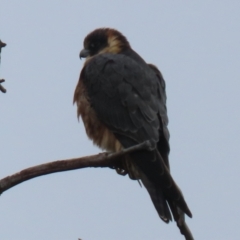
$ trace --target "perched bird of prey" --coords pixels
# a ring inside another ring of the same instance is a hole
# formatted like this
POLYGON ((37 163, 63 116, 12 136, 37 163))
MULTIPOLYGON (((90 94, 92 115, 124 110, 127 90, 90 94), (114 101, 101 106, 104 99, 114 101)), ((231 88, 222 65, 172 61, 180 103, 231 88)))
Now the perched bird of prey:
POLYGON ((77 105, 77 113, 82 119, 88 136, 96 145, 105 150, 112 152, 116 152, 133 146, 148 140, 151 142, 152 149, 137 151, 124 158, 116 169, 119 174, 128 174, 131 179, 135 179, 143 183, 147 190, 158 213, 160 218, 167 223, 172 220, 172 215, 181 232, 187 240, 193 240, 192 235, 185 222, 184 217, 185 214, 192 218, 192 215, 185 201, 182 193, 170 174, 168 157, 169 151, 169 134, 167 126, 168 122, 166 103, 165 82, 160 72, 156 66, 146 63, 131 47, 127 39, 118 30, 107 28, 101 28, 95 30, 86 36, 84 43, 84 48, 80 53, 80 58, 86 58, 74 95, 74 101, 77 105))

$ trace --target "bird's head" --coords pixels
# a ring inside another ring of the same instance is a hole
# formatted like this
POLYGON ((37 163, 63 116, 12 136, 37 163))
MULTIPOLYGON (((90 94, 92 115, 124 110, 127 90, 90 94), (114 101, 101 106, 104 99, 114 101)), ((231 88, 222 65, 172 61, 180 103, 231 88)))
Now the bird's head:
POLYGON ((80 58, 88 58, 98 54, 105 53, 112 53, 116 54, 128 48, 130 48, 130 45, 127 40, 125 36, 124 36, 118 31, 114 29, 108 28, 100 28, 93 31, 86 36, 84 40, 84 48, 80 53, 80 58))

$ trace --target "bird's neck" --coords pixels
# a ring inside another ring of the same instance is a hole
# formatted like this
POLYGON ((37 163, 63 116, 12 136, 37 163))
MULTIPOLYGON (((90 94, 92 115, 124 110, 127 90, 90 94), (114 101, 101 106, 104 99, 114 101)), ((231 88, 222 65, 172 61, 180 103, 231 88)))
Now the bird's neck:
POLYGON ((141 64, 142 62, 142 64, 146 64, 146 63, 142 58, 141 56, 136 53, 133 49, 129 48, 124 50, 120 53, 127 56, 133 59, 137 62, 141 64))

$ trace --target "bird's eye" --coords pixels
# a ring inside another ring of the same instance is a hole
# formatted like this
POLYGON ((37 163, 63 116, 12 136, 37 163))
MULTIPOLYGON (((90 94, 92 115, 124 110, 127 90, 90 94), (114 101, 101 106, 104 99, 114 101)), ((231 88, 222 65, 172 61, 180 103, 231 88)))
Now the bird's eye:
POLYGON ((91 43, 90 46, 91 49, 95 48, 95 44, 93 43, 91 43))

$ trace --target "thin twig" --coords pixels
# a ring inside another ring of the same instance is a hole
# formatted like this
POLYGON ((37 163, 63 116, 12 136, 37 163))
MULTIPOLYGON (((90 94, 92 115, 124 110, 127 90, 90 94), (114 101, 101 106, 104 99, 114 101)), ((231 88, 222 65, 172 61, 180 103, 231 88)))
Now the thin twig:
POLYGON ((6 43, 5 43, 0 40, 0 51, 1 53, 1 48, 5 47, 6 45, 6 43))
POLYGON ((89 167, 114 167, 115 163, 125 155, 135 151, 146 149, 146 150, 150 149, 150 143, 151 142, 147 141, 116 153, 102 153, 95 155, 78 158, 69 159, 65 160, 60 160, 47 163, 28 168, 21 171, 10 176, 8 176, 0 180, 0 194, 9 189, 23 182, 39 176, 53 173, 84 168, 89 167))
POLYGON ((0 79, 0 90, 1 92, 6 93, 6 90, 1 84, 2 83, 6 81, 4 79, 0 79))
MULTIPOLYGON (((0 89, 1 92, 6 93, 6 90, 1 84, 2 83, 6 81, 4 79, 0 79, 0 89)), ((6 46, 6 43, 3 43, 0 39, 0 62, 1 60, 1 49, 6 46)))

